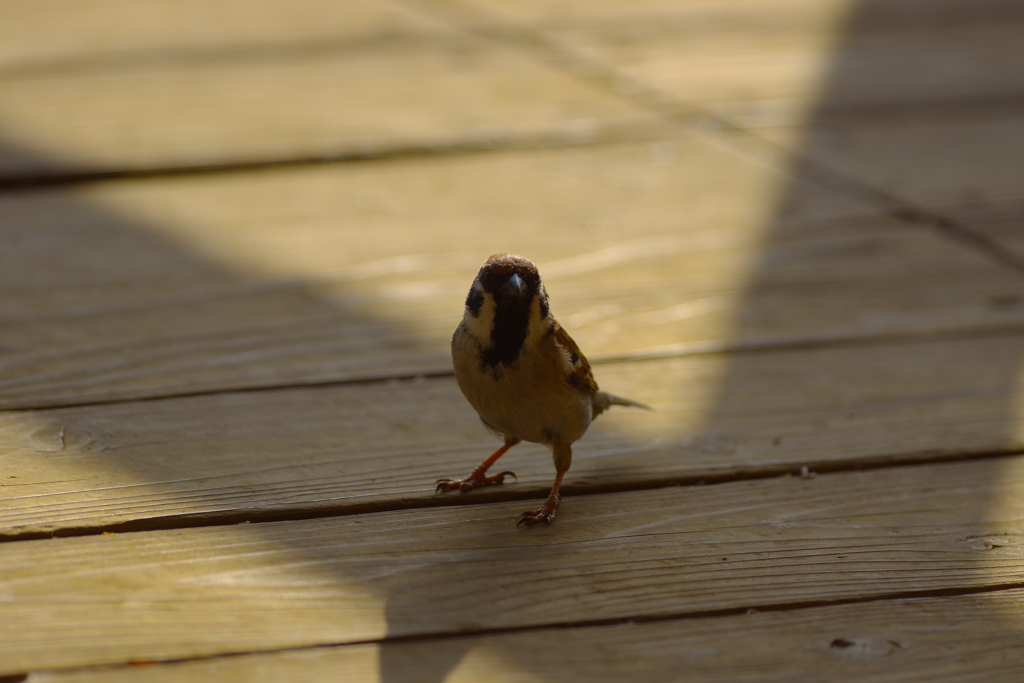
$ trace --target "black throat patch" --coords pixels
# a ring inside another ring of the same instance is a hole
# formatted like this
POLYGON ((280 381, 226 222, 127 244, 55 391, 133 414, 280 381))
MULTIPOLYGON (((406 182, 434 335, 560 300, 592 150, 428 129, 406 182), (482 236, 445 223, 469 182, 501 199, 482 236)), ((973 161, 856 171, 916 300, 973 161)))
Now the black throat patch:
POLYGON ((494 367, 500 364, 510 365, 518 358, 527 336, 529 324, 530 310, 533 294, 531 293, 521 298, 513 299, 496 298, 496 306, 494 322, 490 337, 491 346, 483 351, 481 358, 485 366, 494 367))

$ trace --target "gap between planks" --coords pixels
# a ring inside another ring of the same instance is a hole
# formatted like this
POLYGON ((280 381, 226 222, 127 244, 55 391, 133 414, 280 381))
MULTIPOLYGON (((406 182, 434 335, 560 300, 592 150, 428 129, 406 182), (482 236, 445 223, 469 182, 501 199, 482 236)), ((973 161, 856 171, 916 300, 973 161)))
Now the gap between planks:
MULTIPOLYGON (((471 632, 457 631, 407 635, 357 641, 347 641, 295 647, 269 648, 189 657, 169 658, 150 661, 133 661, 120 665, 100 665, 51 669, 46 672, 64 674, 108 671, 112 668, 195 663, 211 663, 253 656, 310 653, 365 646, 376 646, 392 644, 435 643, 456 640, 474 640, 487 637, 526 634, 539 635, 549 633, 554 638, 559 631, 599 629, 615 626, 648 624, 652 625, 691 620, 719 619, 760 613, 787 612, 825 608, 836 608, 894 601, 920 602, 940 598, 953 598, 1002 593, 1009 594, 1024 589, 1024 582, 1018 585, 1006 584, 883 594, 843 599, 777 603, 756 606, 637 617, 626 619, 608 619, 484 629, 471 632)), ((0 676, 0 683, 20 683, 28 679, 29 673, 0 676)))
POLYGON ((77 171, 0 176, 0 194, 44 188, 82 185, 100 182, 140 179, 211 175, 274 170, 330 164, 400 161, 409 159, 464 156, 474 154, 509 151, 537 151, 558 148, 613 143, 643 142, 664 139, 666 130, 646 123, 570 125, 553 129, 520 133, 504 131, 498 134, 437 141, 420 145, 409 145, 368 149, 344 146, 318 154, 213 163, 199 165, 155 166, 144 168, 83 168, 77 171))
MULTIPOLYGON (((831 336, 813 336, 763 341, 722 341, 688 342, 644 351, 590 358, 591 365, 603 365, 721 355, 735 355, 849 347, 861 347, 939 342, 962 339, 974 339, 1017 336, 1024 332, 1024 323, 1011 323, 939 329, 909 330, 878 334, 831 336)), ((74 401, 57 399, 16 404, 2 409, 0 413, 33 412, 47 410, 128 404, 241 393, 257 393, 284 390, 382 384, 393 382, 417 381, 454 377, 454 371, 447 368, 433 367, 410 373, 392 374, 383 373, 291 382, 228 386, 192 391, 184 391, 110 398, 100 398, 74 401)))
MULTIPOLYGON (((74 527, 47 532, 37 531, 0 533, 0 543, 130 533, 338 518, 376 513, 471 505, 484 505, 537 499, 547 495, 548 488, 521 486, 516 488, 491 488, 478 492, 472 497, 456 495, 407 497, 399 500, 356 504, 347 501, 335 508, 327 507, 265 511, 238 511, 168 515, 134 520, 125 523, 74 527)), ((790 477, 815 478, 820 475, 910 467, 946 463, 1007 459, 1024 455, 1024 449, 1007 449, 996 451, 968 451, 950 452, 928 451, 846 459, 743 467, 727 471, 694 472, 685 475, 631 480, 614 484, 565 484, 561 490, 563 497, 617 493, 677 487, 699 487, 790 477)), ((692 616, 706 615, 695 612, 692 616)))

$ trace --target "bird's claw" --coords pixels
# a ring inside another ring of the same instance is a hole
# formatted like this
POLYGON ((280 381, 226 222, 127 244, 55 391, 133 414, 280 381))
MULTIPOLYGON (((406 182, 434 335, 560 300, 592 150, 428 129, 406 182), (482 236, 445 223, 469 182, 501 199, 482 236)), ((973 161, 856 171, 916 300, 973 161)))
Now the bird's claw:
POLYGON ((461 480, 444 478, 436 481, 436 486, 435 495, 444 492, 452 491, 457 489, 461 492, 464 493, 480 486, 491 485, 496 485, 504 483, 505 477, 510 476, 518 482, 517 476, 512 471, 504 471, 498 474, 490 476, 486 476, 482 474, 473 473, 461 480))
POLYGON ((523 512, 519 517, 517 523, 517 527, 523 524, 530 526, 543 522, 550 526, 554 520, 561 497, 556 495, 548 500, 543 507, 537 510, 523 512))

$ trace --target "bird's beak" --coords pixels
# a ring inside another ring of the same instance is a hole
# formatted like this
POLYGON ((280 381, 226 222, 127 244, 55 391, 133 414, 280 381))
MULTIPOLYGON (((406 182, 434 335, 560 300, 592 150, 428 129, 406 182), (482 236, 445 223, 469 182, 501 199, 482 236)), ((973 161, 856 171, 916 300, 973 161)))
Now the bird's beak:
POLYGON ((510 276, 506 282, 506 285, 512 289, 517 297, 520 294, 525 284, 523 280, 519 275, 514 273, 510 276))

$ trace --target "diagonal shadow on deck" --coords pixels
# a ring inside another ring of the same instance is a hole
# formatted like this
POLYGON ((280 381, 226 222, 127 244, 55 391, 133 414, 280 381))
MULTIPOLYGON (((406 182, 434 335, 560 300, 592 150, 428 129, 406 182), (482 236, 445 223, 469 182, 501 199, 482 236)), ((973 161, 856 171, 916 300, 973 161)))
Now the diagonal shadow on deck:
MULTIPOLYGON (((421 341, 400 324, 376 318, 359 305, 347 307, 315 282, 269 282, 167 238, 162 231, 72 192, 40 188, 6 195, 17 205, 17 221, 4 219, 0 226, 10 297, 2 314, 20 322, 16 332, 0 339, 6 370, 0 385, 16 382, 9 369, 17 368, 19 381, 39 385, 38 405, 43 406, 47 387, 88 385, 104 372, 140 396, 162 371, 181 377, 183 368, 198 367, 197 377, 216 365, 224 387, 302 385, 322 376, 325 362, 342 378, 353 364, 344 359, 383 345, 402 349, 414 360, 402 376, 444 360, 434 340, 421 341), (54 268, 46 272, 19 271, 20 262, 39 262, 31 254, 41 244, 54 268), (266 348, 249 344, 254 338, 275 337, 274 371, 266 368, 266 348), (76 325, 92 325, 90 349, 79 346, 76 325), (196 345, 207 344, 205 360, 194 361, 196 345), (68 356, 78 359, 65 371, 59 364, 68 356), (309 333, 293 329, 315 320, 309 333), (197 308, 206 306, 213 312, 196 317, 197 308), (150 291, 161 304, 154 310, 150 291)), ((864 118, 850 114, 848 77, 852 66, 879 37, 925 15, 951 22, 951 32, 974 21, 996 21, 985 3, 959 7, 947 17, 915 5, 906 17, 893 16, 886 3, 863 1, 853 13, 798 156, 818 163, 794 162, 793 174, 829 184, 840 193, 874 187, 870 170, 899 162, 901 175, 926 175, 931 169, 916 166, 915 149, 900 150, 900 136, 872 136, 859 127, 864 118), (863 167, 833 171, 838 157, 835 150, 854 138, 863 167)), ((795 230, 829 230, 829 226, 786 225, 787 208, 801 204, 811 186, 794 182, 778 200, 776 215, 764 218, 769 225, 762 252, 750 274, 736 318, 734 338, 750 339, 760 316, 833 315, 831 288, 844 286, 840 278, 818 287, 778 255, 795 230)), ((430 584, 434 575, 412 564, 407 571, 396 566, 385 580, 376 580, 373 569, 342 578, 369 582, 387 593, 386 624, 388 639, 380 647, 380 678, 388 683, 414 679, 443 681, 461 660, 468 645, 456 639, 439 643, 431 661, 410 663, 403 648, 410 617, 439 609, 458 610, 461 603, 436 604, 436 595, 408 589, 430 584)), ((901 378, 921 383, 921 401, 942 400, 926 393, 935 374, 976 371, 976 391, 1009 397, 1020 373, 1020 341, 1010 335, 979 336, 975 342, 947 346, 901 378)), ((740 353, 729 356, 696 448, 727 457, 737 452, 737 417, 751 406, 746 396, 751 376, 764 372, 762 359, 740 353)), ((1011 253, 1000 260, 971 240, 970 222, 946 216, 942 205, 898 216, 893 231, 937 231, 958 247, 1018 275, 1011 253)), ((94 448, 110 435, 86 433, 76 444, 73 430, 59 436, 111 470, 138 468, 140 478, 194 478, 154 451, 143 465, 136 454, 94 448)), ((891 79, 894 99, 869 102, 874 116, 881 122, 922 109, 939 116, 946 105, 931 105, 928 91, 915 92, 915 76, 880 58, 871 67, 891 79)), ((289 441, 325 438, 306 433, 316 396, 296 401, 266 426, 268 450, 287 451, 289 441)), ((778 383, 802 383, 833 396, 844 377, 840 368, 808 380, 802 358, 813 351, 796 350, 779 354, 778 383)), ((819 249, 846 250, 854 267, 861 254, 898 245, 882 234, 814 240, 819 249)), ((995 405, 988 418, 986 443, 1012 442, 1017 418, 1017 405, 995 405)), ((359 421, 351 419, 329 429, 324 450, 344 440, 359 421)), ((507 653, 507 658, 537 677, 558 680, 558 673, 532 669, 528 653, 507 653)), ((988 501, 978 499, 976 508, 959 510, 965 523, 987 519, 988 501)), ((541 554, 547 573, 572 572, 551 549, 541 554)), ((1015 210, 976 193, 969 200, 999 215, 1015 210)), ((951 120, 985 115, 985 106, 969 107, 959 100, 951 120)), ((242 511, 250 501, 229 498, 218 501, 213 489, 211 507, 242 511)), ((984 305, 1013 308, 1015 291, 999 291, 984 305)), ((889 359, 874 346, 855 349, 864 359, 876 354, 880 373, 889 359)), ((976 465, 999 479, 999 460, 977 460, 976 465)), ((129 394, 96 395, 82 403, 128 400, 129 394)), ((850 311, 865 318, 850 327, 879 325, 868 311, 850 311)), ((166 394, 197 393, 186 381, 166 394)), ((849 398, 854 421, 860 399, 854 391, 849 398)), ((901 198, 899 185, 884 189, 887 198, 901 198)), ((886 209, 881 198, 861 195, 860 199, 886 209)), ((963 583, 977 582, 977 576, 965 566, 963 583)), ((287 546, 286 535, 268 530, 268 536, 287 546)), ((947 341, 939 335, 929 344, 941 348, 947 341)), ((57 437, 41 428, 40 442, 57 437)), ((359 231, 363 226, 339 225, 339 230, 359 231)), ((40 425, 48 425, 45 411, 39 411, 40 425)), ((893 252, 893 261, 914 255, 893 252)), ((463 453, 468 467, 477 455, 463 453)), ((496 593, 518 587, 495 585, 496 593)), ((796 435, 813 442, 813 432, 796 435)), ((304 548, 287 548, 302 557, 304 548)))

